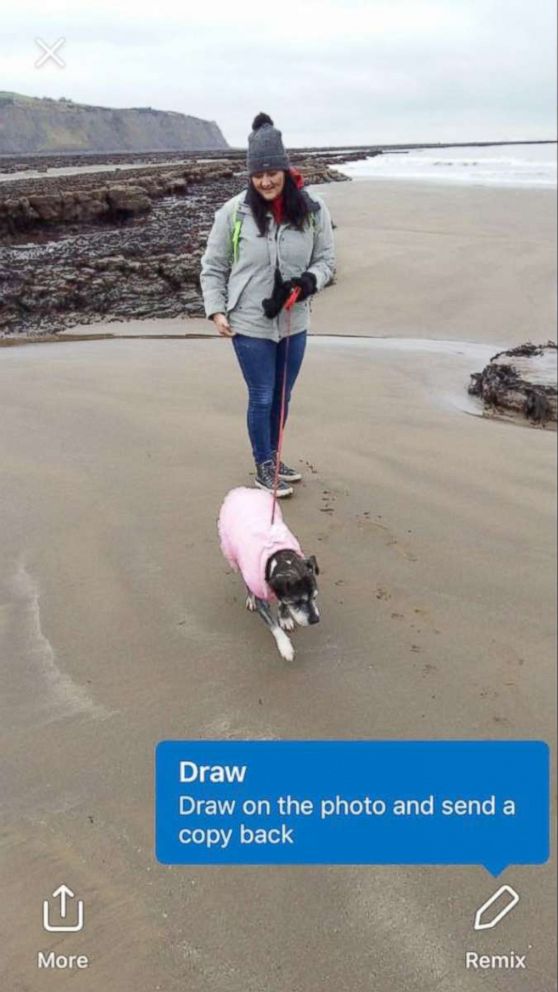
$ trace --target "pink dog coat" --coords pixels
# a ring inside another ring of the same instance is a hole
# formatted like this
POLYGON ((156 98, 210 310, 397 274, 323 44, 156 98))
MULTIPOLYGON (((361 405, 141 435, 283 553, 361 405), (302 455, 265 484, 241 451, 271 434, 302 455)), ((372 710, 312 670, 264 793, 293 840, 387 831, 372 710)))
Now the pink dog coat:
POLYGON ((268 601, 275 598, 265 579, 266 563, 272 554, 283 549, 291 550, 302 556, 302 551, 298 541, 284 523, 279 505, 277 504, 273 526, 271 522, 273 495, 257 489, 238 487, 228 493, 222 505, 218 521, 218 529, 222 552, 235 572, 239 570, 249 590, 257 597, 268 601))

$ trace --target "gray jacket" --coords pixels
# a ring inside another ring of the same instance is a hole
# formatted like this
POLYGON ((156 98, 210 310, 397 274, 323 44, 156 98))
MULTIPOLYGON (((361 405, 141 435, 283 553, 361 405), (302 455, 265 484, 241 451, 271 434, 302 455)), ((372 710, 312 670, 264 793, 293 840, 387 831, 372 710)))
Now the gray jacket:
MULTIPOLYGON (((287 224, 277 225, 271 213, 266 235, 261 237, 250 207, 245 203, 246 190, 226 202, 215 214, 214 222, 201 263, 201 284, 206 314, 225 313, 234 332, 277 341, 286 335, 288 328, 288 316, 284 309, 275 320, 267 318, 262 310, 262 299, 272 296, 275 266, 278 262, 282 278, 288 279, 309 271, 315 274, 318 292, 328 283, 334 273, 335 261, 331 219, 324 201, 313 194, 309 199, 314 221, 306 224, 302 232, 287 224), (232 236, 235 218, 242 223, 236 261, 233 257, 232 236)), ((308 329, 310 304, 308 299, 294 305, 291 311, 291 334, 308 329)))

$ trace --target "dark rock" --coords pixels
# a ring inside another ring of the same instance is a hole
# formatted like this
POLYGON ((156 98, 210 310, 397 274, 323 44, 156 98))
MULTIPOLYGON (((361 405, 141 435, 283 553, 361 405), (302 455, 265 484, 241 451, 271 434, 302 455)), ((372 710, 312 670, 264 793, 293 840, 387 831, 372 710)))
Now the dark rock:
POLYGON ((556 363, 557 345, 549 340, 545 345, 535 345, 530 342, 496 354, 482 372, 472 374, 468 392, 482 399, 488 414, 526 421, 536 427, 557 426, 557 386, 556 363))
POLYGON ((144 189, 138 186, 126 185, 128 186, 113 186, 109 188, 106 194, 106 198, 110 206, 112 212, 116 215, 130 217, 137 214, 151 210, 151 201, 144 189))

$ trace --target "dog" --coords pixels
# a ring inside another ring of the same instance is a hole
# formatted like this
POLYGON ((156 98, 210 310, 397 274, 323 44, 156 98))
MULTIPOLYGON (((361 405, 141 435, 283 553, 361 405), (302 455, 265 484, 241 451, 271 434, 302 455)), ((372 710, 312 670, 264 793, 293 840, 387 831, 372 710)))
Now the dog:
POLYGON ((234 571, 241 572, 247 591, 246 608, 259 614, 270 629, 282 658, 289 661, 294 660, 294 647, 286 632, 294 629, 295 625, 307 626, 319 623, 320 615, 317 603, 318 591, 316 576, 320 573, 315 555, 305 557, 298 541, 285 524, 279 505, 275 505, 275 517, 272 525, 273 495, 262 490, 238 487, 229 492, 223 501, 218 520, 218 530, 222 552, 234 571), (271 604, 277 601, 277 618, 272 614, 271 604))

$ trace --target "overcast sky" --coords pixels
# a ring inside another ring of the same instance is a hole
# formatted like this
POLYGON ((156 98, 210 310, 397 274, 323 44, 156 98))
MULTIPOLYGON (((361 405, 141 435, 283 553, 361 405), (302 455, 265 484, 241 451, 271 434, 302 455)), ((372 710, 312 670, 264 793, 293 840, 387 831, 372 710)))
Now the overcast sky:
POLYGON ((133 0, 94 0, 18 0, 3 7, 0 45, 0 89, 114 107, 145 106, 182 112, 217 121, 230 145, 244 146, 253 116, 261 109, 272 115, 288 146, 398 142, 536 139, 555 138, 555 76, 556 24, 554 0, 258 0, 133 0), (62 69, 50 58, 39 69, 33 64, 43 52, 36 38, 52 46, 62 37, 66 41, 56 51, 66 64, 62 69))

